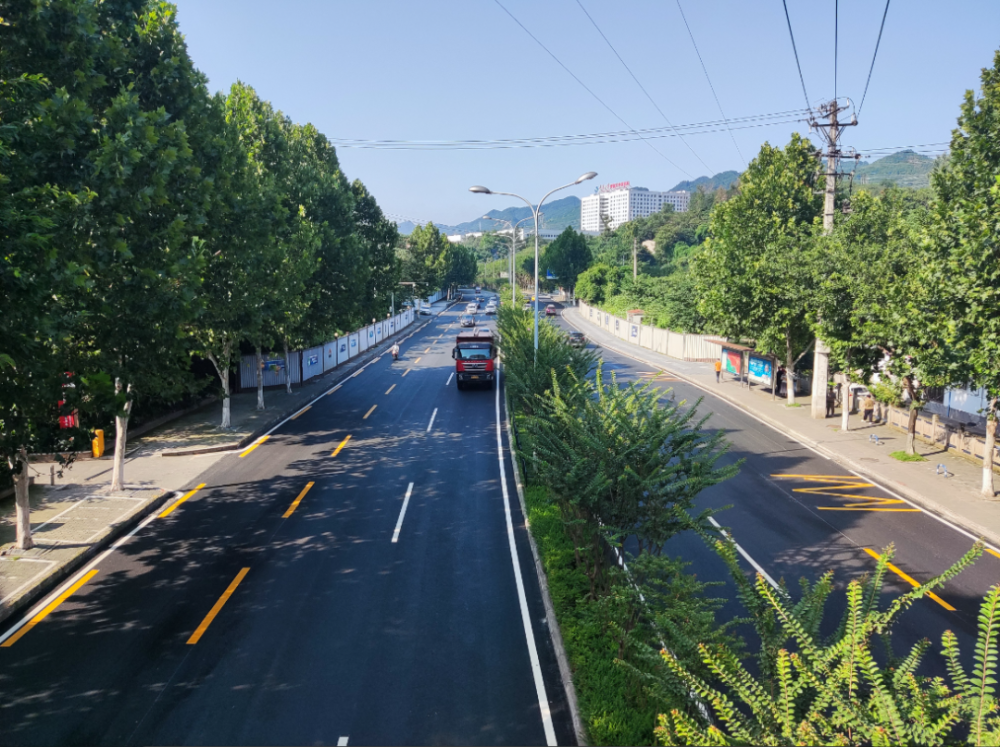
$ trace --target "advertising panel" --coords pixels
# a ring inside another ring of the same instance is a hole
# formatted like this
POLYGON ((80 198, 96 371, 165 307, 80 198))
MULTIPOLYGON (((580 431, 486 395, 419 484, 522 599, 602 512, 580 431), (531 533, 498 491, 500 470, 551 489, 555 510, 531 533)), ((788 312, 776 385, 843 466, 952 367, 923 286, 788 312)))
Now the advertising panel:
POLYGON ((324 372, 331 370, 337 366, 337 359, 336 350, 337 344, 335 339, 334 341, 326 343, 324 346, 323 359, 323 368, 324 372))
POLYGON ((741 375, 742 353, 739 351, 723 348, 722 353, 722 358, 723 370, 734 375, 741 375))
POLYGON ((303 350, 302 357, 302 380, 304 381, 323 373, 324 348, 319 347, 303 350))
POLYGON ((761 383, 770 384, 772 380, 773 370, 773 364, 771 359, 752 354, 749 356, 748 371, 749 380, 761 383))
POLYGON ((360 351, 359 348, 359 333, 353 333, 348 336, 349 345, 348 350, 349 357, 352 358, 358 355, 360 351))
POLYGON ((342 364, 348 360, 350 356, 349 352, 348 337, 342 337, 337 339, 337 363, 338 365, 342 364))

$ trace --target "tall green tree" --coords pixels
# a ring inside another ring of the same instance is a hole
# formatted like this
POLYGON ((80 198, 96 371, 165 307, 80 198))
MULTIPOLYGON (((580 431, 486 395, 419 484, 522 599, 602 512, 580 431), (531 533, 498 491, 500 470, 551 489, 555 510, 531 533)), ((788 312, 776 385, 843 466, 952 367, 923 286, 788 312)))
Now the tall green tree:
POLYGON ((993 466, 998 416, 1000 412, 1000 240, 1000 64, 999 51, 995 54, 993 67, 982 70, 980 97, 970 90, 966 92, 958 122, 951 139, 951 154, 946 166, 932 174, 932 185, 937 197, 933 210, 932 241, 942 260, 927 267, 930 282, 939 288, 948 301, 947 315, 953 324, 949 337, 949 345, 958 351, 958 359, 963 361, 960 377, 985 390, 988 403, 986 408, 987 428, 981 492, 988 497, 995 497, 993 466))
POLYGON ((403 253, 403 280, 415 283, 415 296, 425 297, 441 288, 444 277, 447 271, 447 263, 449 244, 447 239, 434 224, 428 223, 423 226, 416 226, 406 241, 403 253))
POLYGON ((116 383, 116 437, 112 488, 120 490, 129 416, 137 393, 169 400, 187 392, 187 358, 182 330, 198 309, 196 293, 204 260, 199 240, 210 188, 194 154, 201 146, 199 125, 209 101, 203 78, 192 65, 176 23, 174 8, 166 3, 121 0, 99 4, 60 0, 48 3, 20 4, 5 13, 5 75, 32 74, 48 82, 48 94, 36 111, 58 121, 54 148, 33 154, 36 184, 47 184, 64 194, 89 196, 85 207, 73 216, 73 232, 59 242, 61 256, 75 258, 88 278, 66 300, 73 308, 71 338, 84 367, 108 373, 116 383))
POLYGON ((567 227, 552 243, 546 246, 542 261, 547 270, 557 277, 558 283, 573 292, 580 274, 588 268, 593 258, 585 236, 574 231, 572 227, 567 227))
POLYGON ((814 224, 820 212, 821 197, 814 193, 814 182, 819 166, 812 144, 795 133, 784 150, 765 144, 741 177, 737 194, 714 209, 705 250, 694 259, 694 269, 698 283, 700 308, 710 328, 723 335, 756 340, 758 350, 771 352, 784 360, 788 379, 788 403, 794 404, 794 369, 813 343, 806 314, 810 311, 813 274, 808 270, 814 255, 814 224))
POLYGON ((447 267, 443 279, 443 284, 453 289, 461 287, 467 287, 475 283, 478 267, 475 253, 467 247, 460 244, 450 244, 446 256, 446 263, 447 267))
MULTIPOLYGON (((917 273, 921 268, 919 239, 920 215, 906 215, 901 191, 889 190, 878 196, 862 191, 852 201, 852 211, 849 218, 839 223, 830 238, 821 240, 821 252, 814 267, 817 274, 813 316, 815 333, 830 346, 832 357, 849 381, 868 382, 883 369, 888 351, 895 347, 894 342, 908 326, 906 317, 897 317, 895 311, 906 304, 912 293, 920 293, 917 273)), ((920 326, 934 324, 928 316, 933 307, 929 308, 911 321, 920 326)), ((848 431, 850 408, 844 405, 841 430, 848 431)))
POLYGON ((350 185, 354 198, 354 230, 363 250, 369 270, 362 312, 365 319, 382 317, 389 309, 393 297, 398 288, 401 268, 396 253, 399 237, 397 225, 385 217, 375 198, 359 179, 350 185))

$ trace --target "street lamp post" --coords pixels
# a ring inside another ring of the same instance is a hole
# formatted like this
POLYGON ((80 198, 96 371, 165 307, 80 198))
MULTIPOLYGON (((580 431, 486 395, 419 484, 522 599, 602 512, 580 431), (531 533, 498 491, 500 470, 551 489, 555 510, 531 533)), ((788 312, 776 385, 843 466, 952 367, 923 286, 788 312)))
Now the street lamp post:
POLYGON ((512 305, 516 303, 516 289, 514 285, 516 244, 517 228, 522 223, 533 218, 530 217, 523 219, 515 224, 510 221, 485 215, 482 219, 504 223, 511 227, 511 242, 512 240, 509 259, 509 276, 512 289, 512 305))
POLYGON ((538 217, 543 203, 551 194, 566 188, 577 185, 596 176, 596 172, 587 172, 571 183, 556 188, 548 192, 539 202, 537 206, 533 206, 527 199, 514 193, 500 192, 495 192, 483 186, 478 185, 470 187, 470 191, 474 193, 510 196, 520 199, 527 205, 532 212, 534 220, 535 232, 534 278, 534 348, 535 352, 534 357, 536 364, 539 336, 538 315, 539 305, 538 296, 539 282, 538 278, 539 266, 539 232, 538 217))

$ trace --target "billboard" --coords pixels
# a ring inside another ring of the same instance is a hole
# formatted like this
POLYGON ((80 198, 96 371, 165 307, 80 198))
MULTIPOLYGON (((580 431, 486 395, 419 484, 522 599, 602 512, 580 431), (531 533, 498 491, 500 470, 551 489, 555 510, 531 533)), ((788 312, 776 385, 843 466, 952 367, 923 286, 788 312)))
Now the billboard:
POLYGON ((773 373, 773 363, 771 359, 752 354, 749 356, 748 371, 749 380, 760 383, 771 384, 773 373))
POLYGON ((740 375, 742 366, 742 352, 724 348, 722 351, 722 358, 723 370, 735 375, 740 375))

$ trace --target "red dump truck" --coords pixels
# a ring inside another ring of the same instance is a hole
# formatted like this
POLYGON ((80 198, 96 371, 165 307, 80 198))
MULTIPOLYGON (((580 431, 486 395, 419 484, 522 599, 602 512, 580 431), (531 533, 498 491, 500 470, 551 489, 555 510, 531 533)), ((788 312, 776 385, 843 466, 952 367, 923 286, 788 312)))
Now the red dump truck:
POLYGON ((455 373, 458 389, 463 390, 471 385, 483 384, 492 389, 496 378, 496 363, 497 351, 492 331, 484 327, 460 332, 456 339, 456 345, 451 354, 457 363, 455 373))

